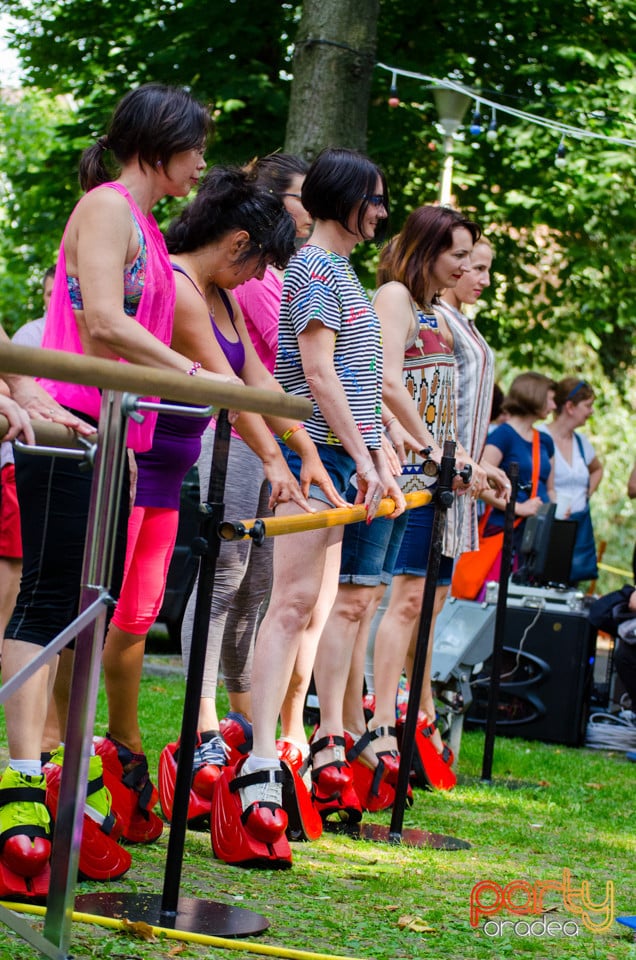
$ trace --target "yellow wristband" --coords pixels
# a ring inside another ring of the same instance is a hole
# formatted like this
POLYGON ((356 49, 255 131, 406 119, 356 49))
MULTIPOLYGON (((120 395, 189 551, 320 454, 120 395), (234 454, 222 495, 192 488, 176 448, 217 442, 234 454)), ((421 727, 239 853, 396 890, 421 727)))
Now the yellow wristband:
POLYGON ((281 439, 282 442, 286 444, 293 434, 302 429, 304 429, 304 423, 298 423, 286 431, 282 434, 281 439))

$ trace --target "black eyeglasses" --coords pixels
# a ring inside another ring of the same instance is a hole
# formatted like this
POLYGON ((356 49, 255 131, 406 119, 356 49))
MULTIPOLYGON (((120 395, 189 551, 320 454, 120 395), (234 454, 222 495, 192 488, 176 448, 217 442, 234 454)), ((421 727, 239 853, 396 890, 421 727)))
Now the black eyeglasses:
POLYGON ((589 384, 585 380, 581 380, 575 385, 569 393, 566 398, 566 402, 572 400, 578 393, 581 389, 585 387, 589 387, 589 384))
POLYGON ((302 198, 301 194, 297 193, 286 192, 280 195, 283 197, 291 197, 296 198, 300 200, 302 198))
POLYGON ((370 205, 378 207, 384 205, 386 208, 386 196, 379 194, 374 195, 365 195, 363 199, 367 201, 370 205))

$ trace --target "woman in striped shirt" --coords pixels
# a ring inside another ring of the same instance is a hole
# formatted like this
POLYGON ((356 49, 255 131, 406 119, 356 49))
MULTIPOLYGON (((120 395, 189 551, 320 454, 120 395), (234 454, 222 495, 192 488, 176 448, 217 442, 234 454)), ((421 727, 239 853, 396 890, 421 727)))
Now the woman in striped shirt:
MULTIPOLYGON (((387 218, 388 195, 383 173, 367 158, 351 150, 327 148, 314 160, 302 187, 302 204, 317 223, 310 241, 293 257, 284 280, 275 375, 286 391, 312 400, 313 414, 302 426, 316 443, 323 463, 342 497, 353 474, 358 475, 359 502, 364 503, 371 521, 383 496, 391 496, 397 504, 396 515, 404 510, 404 499, 390 471, 382 445, 382 348, 379 320, 348 259, 357 243, 380 238, 387 218)), ((279 842, 288 821, 281 808, 281 774, 276 748, 276 723, 289 681, 301 636, 322 594, 335 596, 338 581, 342 526, 283 537, 275 541, 272 596, 256 642, 252 683, 253 725, 253 752, 240 767, 232 789, 239 792, 246 831, 269 844, 279 842)), ((359 820, 361 813, 344 753, 343 719, 323 714, 314 742, 313 796, 324 819, 333 812, 359 820)), ((315 675, 318 697, 335 670, 346 680, 351 650, 333 649, 323 658, 319 649, 315 675), (320 667, 330 658, 329 669, 320 667)), ((334 506, 317 487, 302 487, 311 505, 320 510, 334 506)), ((297 456, 287 448, 286 455, 291 471, 303 481, 297 456)), ((276 515, 292 514, 295 509, 280 503, 276 515)))

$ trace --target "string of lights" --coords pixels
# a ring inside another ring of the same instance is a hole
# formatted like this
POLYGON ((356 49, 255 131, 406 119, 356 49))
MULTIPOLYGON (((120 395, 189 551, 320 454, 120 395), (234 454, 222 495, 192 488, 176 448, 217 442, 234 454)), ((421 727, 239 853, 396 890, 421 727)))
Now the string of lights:
POLYGON ((563 122, 523 111, 511 106, 495 101, 467 86, 447 78, 441 79, 427 75, 394 67, 378 62, 376 66, 391 73, 390 105, 396 106, 400 103, 397 94, 397 77, 400 76, 425 82, 435 87, 441 87, 466 95, 475 101, 475 107, 469 128, 471 133, 478 135, 482 130, 481 106, 490 107, 492 112, 487 134, 491 140, 496 136, 497 126, 497 114, 505 114, 520 120, 555 131, 560 137, 560 148, 565 156, 564 138, 568 137, 578 139, 593 139, 628 147, 636 147, 636 140, 627 138, 611 136, 585 128, 579 128, 563 122))

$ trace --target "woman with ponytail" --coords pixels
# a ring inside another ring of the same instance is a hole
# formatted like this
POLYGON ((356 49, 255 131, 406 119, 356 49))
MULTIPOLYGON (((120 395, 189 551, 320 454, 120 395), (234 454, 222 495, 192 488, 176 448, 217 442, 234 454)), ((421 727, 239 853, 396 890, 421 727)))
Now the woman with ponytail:
MULTIPOLYGON (((62 241, 42 345, 47 348, 116 359, 199 376, 215 376, 201 369, 197 354, 185 354, 171 349, 175 286, 165 244, 151 212, 163 196, 185 197, 205 169, 203 156, 211 123, 208 111, 183 90, 150 83, 127 93, 115 110, 108 133, 85 151, 80 161, 80 184, 86 192, 71 214, 62 241)), ((16 451, 16 481, 23 517, 24 566, 17 605, 7 629, 3 659, 3 681, 8 681, 32 660, 39 647, 48 645, 77 615, 92 475, 73 461, 52 457, 31 457, 16 451)), ((5 841, 1 853, 21 875, 34 876, 46 870, 50 849, 51 820, 45 804, 45 786, 41 765, 44 726, 58 657, 27 680, 5 706, 10 761, 0 783, 0 833, 5 841), (13 787, 23 790, 18 803, 13 787)), ((42 384, 59 403, 81 419, 96 425, 102 400, 98 388, 42 380, 42 384)), ((90 788, 87 808, 103 824, 108 820, 109 798, 101 783, 101 760, 92 757, 89 767, 90 788)), ((142 451, 151 447, 155 417, 149 413, 141 424, 131 423, 127 441, 133 450, 142 451)), ((128 492, 122 490, 121 529, 111 588, 116 597, 123 567, 128 492)), ((62 697, 60 723, 66 725, 62 697)))

